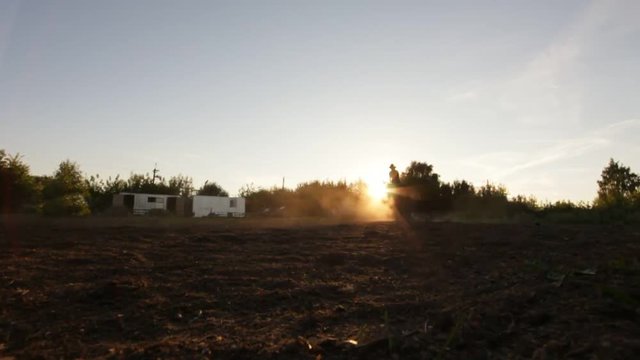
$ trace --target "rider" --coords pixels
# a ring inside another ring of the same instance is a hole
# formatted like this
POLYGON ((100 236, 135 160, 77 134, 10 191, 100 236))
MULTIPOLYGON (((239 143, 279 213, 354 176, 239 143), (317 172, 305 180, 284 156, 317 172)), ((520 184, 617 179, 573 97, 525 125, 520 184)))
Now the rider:
POLYGON ((394 210, 395 216, 400 216, 401 210, 404 206, 405 202, 400 195, 399 190, 400 184, 400 175, 393 163, 388 167, 390 168, 389 175, 389 182, 388 186, 389 190, 388 194, 391 205, 394 210))
POLYGON ((388 167, 391 169, 389 173, 390 183, 391 186, 398 186, 400 183, 400 177, 399 173, 396 169, 395 165, 393 164, 392 164, 388 167))

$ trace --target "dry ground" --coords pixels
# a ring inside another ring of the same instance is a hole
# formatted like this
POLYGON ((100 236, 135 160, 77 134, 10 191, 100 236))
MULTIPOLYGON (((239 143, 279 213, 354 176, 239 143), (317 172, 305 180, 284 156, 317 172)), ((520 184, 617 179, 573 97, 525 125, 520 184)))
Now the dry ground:
POLYGON ((640 351, 640 228, 617 226, 565 226, 552 225, 428 223, 409 226, 394 222, 348 223, 283 220, 272 223, 250 220, 205 221, 161 219, 5 220, 0 235, 0 358, 102 358, 323 359, 371 359, 596 358, 601 359, 634 358, 640 351))

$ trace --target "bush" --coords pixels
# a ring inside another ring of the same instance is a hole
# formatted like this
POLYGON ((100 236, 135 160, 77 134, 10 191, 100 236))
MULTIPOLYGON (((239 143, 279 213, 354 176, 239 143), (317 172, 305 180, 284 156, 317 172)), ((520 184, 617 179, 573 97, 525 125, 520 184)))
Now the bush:
POLYGON ((637 204, 637 200, 640 196, 640 176, 632 172, 630 168, 610 159, 609 163, 603 170, 601 174, 601 180, 598 181, 598 195, 595 201, 596 208, 604 209, 621 209, 630 210, 637 204))
POLYGON ((203 186, 197 191, 197 195, 216 196, 224 197, 228 197, 229 196, 228 192, 221 187, 221 186, 214 182, 210 182, 207 180, 203 186))
POLYGON ((83 196, 87 195, 87 187, 78 164, 69 160, 65 160, 59 164, 58 168, 51 179, 44 184, 43 192, 43 196, 45 200, 57 199, 69 195, 74 195, 78 194, 83 196))
POLYGON ((29 167, 22 160, 20 155, 16 154, 12 156, 7 154, 4 150, 0 149, 0 212, 10 213, 24 210, 25 205, 31 204, 35 197, 35 189, 33 180, 29 173, 29 167))
POLYGON ((71 195, 66 195, 46 201, 42 210, 44 215, 51 216, 85 216, 91 214, 88 204, 82 195, 78 194, 69 194, 71 195))
POLYGON ((95 175, 85 180, 86 186, 88 190, 88 201, 91 210, 94 214, 107 211, 111 208, 114 195, 123 192, 127 184, 126 182, 117 176, 113 179, 110 177, 106 179, 100 179, 99 175, 95 175))
POLYGON ((640 210, 634 210, 630 208, 626 207, 610 207, 608 208, 596 208, 595 211, 597 211, 599 216, 600 222, 605 223, 638 223, 639 218, 640 210))

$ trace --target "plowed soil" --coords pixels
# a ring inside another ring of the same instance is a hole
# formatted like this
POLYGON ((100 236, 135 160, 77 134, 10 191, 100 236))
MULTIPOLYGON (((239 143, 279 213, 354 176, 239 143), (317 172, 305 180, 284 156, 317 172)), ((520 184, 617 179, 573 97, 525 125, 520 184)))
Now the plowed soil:
POLYGON ((3 223, 0 238, 0 358, 31 359, 119 358, 142 359, 186 358, 235 359, 449 359, 566 358, 631 359, 640 355, 640 228, 625 226, 592 226, 537 224, 487 224, 378 222, 345 224, 285 221, 268 222, 245 219, 204 221, 160 219, 7 220, 3 223))

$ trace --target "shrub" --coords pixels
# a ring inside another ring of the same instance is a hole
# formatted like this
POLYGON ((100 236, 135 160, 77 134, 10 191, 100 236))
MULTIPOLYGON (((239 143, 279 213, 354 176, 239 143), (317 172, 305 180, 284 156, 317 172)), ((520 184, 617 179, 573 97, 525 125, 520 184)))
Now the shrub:
POLYGON ((215 182, 210 182, 207 180, 203 186, 197 191, 197 195, 216 196, 227 197, 229 196, 228 192, 215 182))
POLYGON ((82 195, 78 194, 71 194, 48 200, 44 205, 42 210, 44 215, 51 216, 85 216, 91 214, 88 204, 82 195))
POLYGON ((636 203, 640 189, 640 176, 632 172, 630 168, 610 159, 609 163, 603 170, 601 174, 601 180, 598 181, 598 195, 595 202, 596 206, 600 208, 632 208, 636 203))
POLYGON ((33 180, 29 173, 29 167, 21 160, 21 156, 18 154, 11 156, 5 153, 5 151, 0 149, 0 212, 14 212, 22 210, 24 206, 35 198, 35 189, 33 180))
POLYGON ((88 201, 92 213, 97 213, 106 211, 111 208, 114 195, 123 192, 126 186, 126 182, 117 176, 113 180, 110 176, 107 180, 100 179, 99 175, 95 175, 86 180, 86 184, 88 191, 88 201))

